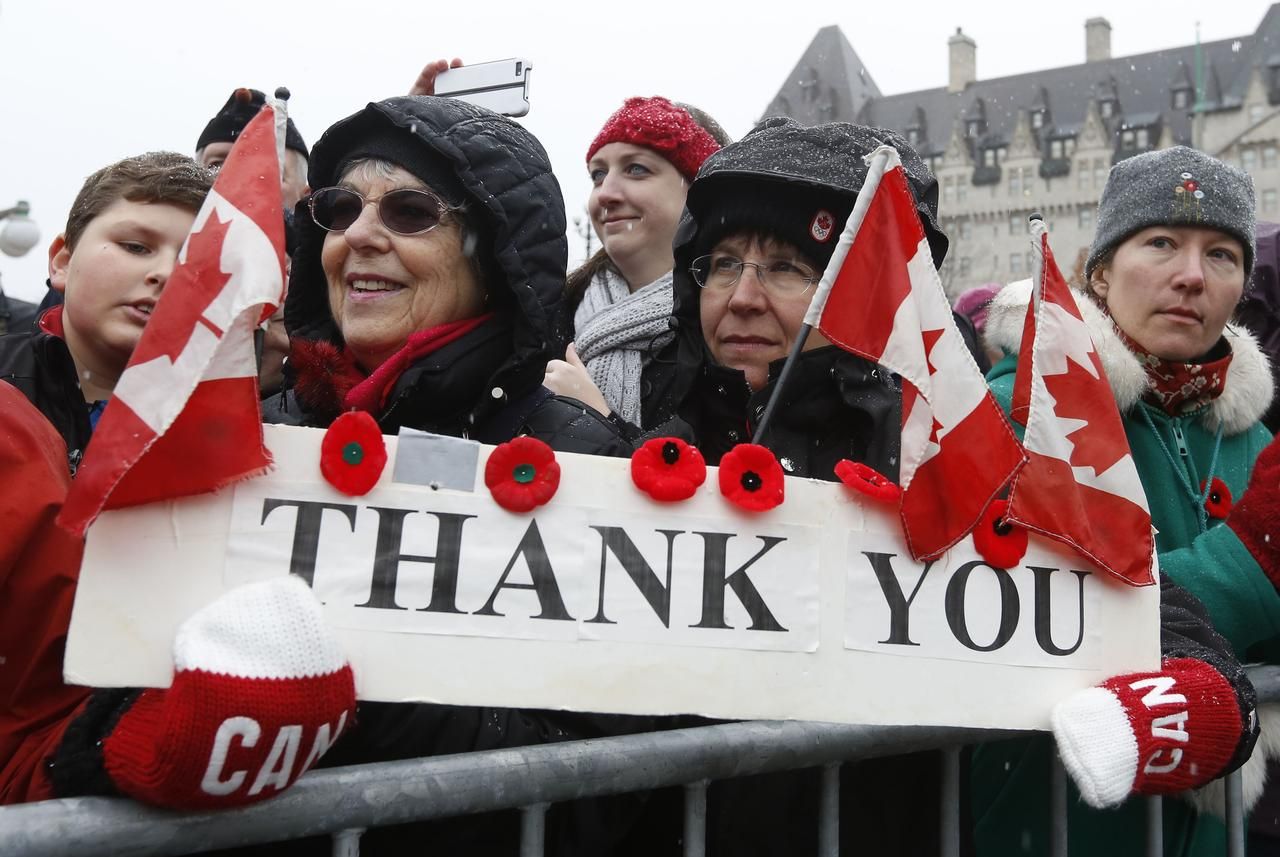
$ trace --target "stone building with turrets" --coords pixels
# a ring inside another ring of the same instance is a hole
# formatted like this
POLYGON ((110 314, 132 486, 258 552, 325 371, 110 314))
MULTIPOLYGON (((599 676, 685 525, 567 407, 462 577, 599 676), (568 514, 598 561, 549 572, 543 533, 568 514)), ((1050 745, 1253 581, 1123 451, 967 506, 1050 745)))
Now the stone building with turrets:
POLYGON ((1259 220, 1280 220, 1280 4, 1271 6, 1254 34, 1123 57, 1111 56, 1111 25, 1101 17, 1085 21, 1085 61, 1080 64, 985 80, 977 79, 977 42, 959 29, 948 39, 949 79, 945 87, 884 96, 838 26, 821 28, 763 115, 787 115, 806 123, 845 121, 891 128, 903 134, 929 160, 940 182, 940 219, 952 242, 942 277, 951 296, 984 282, 1017 280, 1031 273, 1027 217, 1034 210, 1043 213, 1059 263, 1070 278, 1079 254, 1092 241, 1096 205, 1112 163, 1139 152, 1181 144, 1193 146, 1245 169, 1255 177, 1259 220))

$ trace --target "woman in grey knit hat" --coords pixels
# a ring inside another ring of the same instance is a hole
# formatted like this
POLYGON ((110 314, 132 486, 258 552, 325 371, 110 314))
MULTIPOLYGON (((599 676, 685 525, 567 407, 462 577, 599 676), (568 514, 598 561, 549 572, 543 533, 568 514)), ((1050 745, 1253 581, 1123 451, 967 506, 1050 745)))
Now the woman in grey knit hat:
MULTIPOLYGON (((1160 569, 1204 602, 1213 624, 1243 661, 1247 649, 1278 635, 1280 622, 1280 453, 1260 419, 1272 399, 1272 381, 1267 362, 1251 334, 1229 322, 1249 281, 1254 261, 1255 196, 1251 177, 1232 166, 1190 148, 1176 147, 1128 158, 1114 165, 1098 207, 1097 231, 1085 264, 1087 299, 1077 301, 1113 391, 1152 514, 1160 569)), ((987 340, 1008 354, 989 374, 989 384, 1007 411, 1011 399, 1030 281, 1007 286, 994 300, 988 313, 987 340)), ((1071 816, 1090 814, 1072 827, 1072 853, 1122 853, 1119 844, 1141 843, 1143 812, 1129 800, 1118 813, 1093 813, 1076 804, 1071 816)), ((1165 802, 1165 854, 1221 854, 1222 827, 1179 802, 1165 802)), ((1007 760, 993 754, 975 759, 974 786, 1007 787, 1007 760)), ((991 830, 979 840, 979 854, 999 854, 1017 846, 991 830)), ((1262 782, 1245 765, 1246 800, 1258 798, 1262 782)))

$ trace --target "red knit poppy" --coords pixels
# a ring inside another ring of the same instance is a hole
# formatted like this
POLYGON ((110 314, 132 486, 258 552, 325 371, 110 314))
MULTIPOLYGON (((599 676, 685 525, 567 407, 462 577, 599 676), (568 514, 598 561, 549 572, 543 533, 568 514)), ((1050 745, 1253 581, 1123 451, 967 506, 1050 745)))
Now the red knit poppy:
POLYGON ((546 443, 528 436, 519 436, 497 446, 489 456, 485 469, 485 483, 497 503, 506 510, 514 512, 527 512, 549 501, 558 489, 560 469, 553 450, 546 443))
POLYGON ((834 466, 835 473, 843 484, 875 500, 887 503, 897 503, 901 496, 901 488, 895 483, 872 468, 863 463, 842 459, 834 466))
MULTIPOLYGON (((1233 498, 1229 488, 1219 477, 1213 477, 1210 488, 1204 502, 1205 508, 1210 518, 1222 520, 1227 518, 1233 506, 1233 498)), ((1202 492, 1205 490, 1205 484, 1202 480, 1200 487, 1202 492)))
POLYGON ((782 504, 784 497, 784 475, 781 466, 771 451, 766 447, 754 444, 738 444, 723 457, 719 466, 719 485, 721 493, 732 503, 749 511, 765 511, 782 504))
POLYGON ((1004 520, 1008 504, 1006 500, 995 500, 987 508, 972 533, 975 549, 987 564, 993 567, 1006 570, 1017 566, 1027 551, 1028 543, 1028 531, 1004 520))
POLYGON ((322 441, 320 467, 323 477, 338 491, 351 496, 361 496, 370 491, 378 481, 386 465, 387 457, 385 442, 379 426, 373 416, 363 411, 349 411, 338 416, 328 428, 322 441))
POLYGON ((635 486, 657 501, 670 502, 688 499, 706 479, 706 466, 703 457, 698 449, 677 438, 664 437, 647 440, 631 457, 631 474, 635 486))

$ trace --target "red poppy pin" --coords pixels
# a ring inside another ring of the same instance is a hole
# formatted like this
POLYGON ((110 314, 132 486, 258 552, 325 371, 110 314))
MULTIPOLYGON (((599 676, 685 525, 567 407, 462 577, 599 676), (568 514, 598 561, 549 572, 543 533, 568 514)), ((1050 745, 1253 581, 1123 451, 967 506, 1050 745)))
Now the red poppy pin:
POLYGON ((706 479, 706 466, 703 457, 697 448, 677 438, 664 437, 649 440, 635 451, 631 459, 631 476, 636 487, 659 502, 672 502, 688 499, 706 479))
POLYGON ((901 490, 899 486, 872 468, 862 463, 843 459, 834 468, 835 473, 844 485, 875 500, 887 503, 895 503, 901 498, 901 490))
POLYGON ((506 510, 514 512, 527 512, 549 501, 558 489, 560 469, 553 450, 545 443, 529 436, 519 436, 496 447, 488 458, 485 469, 485 483, 497 503, 506 510))
MULTIPOLYGON (((1229 488, 1219 477, 1213 477, 1204 501, 1204 505, 1209 517, 1220 520, 1227 518, 1233 506, 1233 498, 1229 488)), ((1201 491, 1205 490, 1205 484, 1202 480, 1201 491)))
POLYGON ((386 465, 387 456, 384 438, 375 419, 366 411, 349 411, 338 416, 326 431, 322 441, 320 467, 322 475, 337 490, 350 496, 360 496, 369 492, 377 483, 386 465))
POLYGON ((778 461, 768 448, 757 444, 738 444, 723 457, 719 466, 719 484, 721 493, 732 503, 748 511, 766 511, 782 504, 784 497, 784 473, 778 461))
POLYGON ((1007 500, 995 500, 987 508, 972 533, 975 549, 987 564, 995 568, 1006 570, 1017 566, 1027 551, 1028 543, 1028 531, 1004 520, 1008 505, 1007 500))

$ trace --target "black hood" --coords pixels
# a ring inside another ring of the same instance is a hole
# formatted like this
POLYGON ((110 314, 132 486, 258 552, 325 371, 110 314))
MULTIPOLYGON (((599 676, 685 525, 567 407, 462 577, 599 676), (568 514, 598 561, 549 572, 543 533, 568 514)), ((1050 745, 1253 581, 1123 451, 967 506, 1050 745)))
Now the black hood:
MULTIPOLYGON (((561 191, 543 147, 528 131, 510 119, 457 99, 425 97, 396 97, 372 104, 329 128, 312 149, 308 179, 312 189, 336 184, 337 169, 365 138, 397 129, 423 147, 424 153, 449 165, 463 189, 468 216, 476 222, 483 237, 479 255, 487 290, 495 295, 511 331, 511 355, 495 375, 498 380, 541 378, 542 366, 553 352, 552 324, 564 287, 567 259, 566 219, 561 191)), ((303 200, 295 213, 299 242, 293 257, 284 320, 291 338, 328 341, 341 346, 342 338, 331 316, 320 254, 325 232, 313 222, 303 200)))

